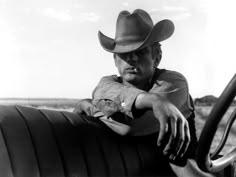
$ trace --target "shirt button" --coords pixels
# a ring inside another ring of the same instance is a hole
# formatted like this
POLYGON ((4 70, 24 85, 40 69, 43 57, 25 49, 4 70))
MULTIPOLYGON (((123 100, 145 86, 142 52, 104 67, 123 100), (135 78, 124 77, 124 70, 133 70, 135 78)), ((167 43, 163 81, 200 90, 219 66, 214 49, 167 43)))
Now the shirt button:
POLYGON ((126 105, 125 102, 122 102, 121 105, 123 107, 127 106, 126 105))

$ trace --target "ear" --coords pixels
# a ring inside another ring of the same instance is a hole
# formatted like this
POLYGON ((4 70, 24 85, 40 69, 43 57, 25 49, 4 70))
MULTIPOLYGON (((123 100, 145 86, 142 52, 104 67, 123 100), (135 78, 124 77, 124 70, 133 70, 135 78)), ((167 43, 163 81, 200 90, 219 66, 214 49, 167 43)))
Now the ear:
POLYGON ((155 47, 152 52, 152 56, 154 61, 154 66, 155 68, 158 67, 159 64, 161 60, 162 56, 161 50, 160 52, 156 47, 155 47))
POLYGON ((160 63, 162 57, 160 53, 158 54, 157 55, 154 59, 155 59, 155 67, 159 67, 158 66, 160 63))

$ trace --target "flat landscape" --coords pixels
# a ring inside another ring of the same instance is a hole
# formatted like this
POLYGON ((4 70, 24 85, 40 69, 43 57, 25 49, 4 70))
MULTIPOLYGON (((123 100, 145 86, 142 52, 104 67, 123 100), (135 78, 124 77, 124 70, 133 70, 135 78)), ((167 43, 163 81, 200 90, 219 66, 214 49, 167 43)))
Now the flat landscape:
MULTIPOLYGON (((207 120, 209 114, 212 109, 212 106, 197 106, 195 107, 196 119, 196 128, 197 136, 199 137, 206 120, 207 120)), ((225 129, 226 124, 229 118, 232 113, 236 108, 236 106, 231 106, 226 113, 220 123, 218 127, 218 129, 214 138, 213 143, 211 147, 212 151, 215 149, 221 140, 223 133, 225 129)), ((221 154, 224 154, 229 151, 236 147, 236 122, 234 122, 230 131, 230 133, 221 154)))
MULTIPOLYGON (((0 99, 0 105, 20 105, 36 107, 37 108, 50 109, 62 111, 67 111, 72 112, 76 105, 79 99, 57 99, 59 98, 51 99, 43 98, 37 99, 31 98, 33 99, 8 98, 6 99, 0 99)), ((196 128, 197 136, 199 137, 202 129, 206 120, 207 120, 209 114, 212 108, 212 106, 206 104, 200 105, 199 104, 195 106, 196 120, 196 128)), ((220 123, 212 145, 212 151, 213 151, 220 141, 222 137, 226 123, 228 119, 231 114, 236 108, 236 106, 231 106, 220 123)), ((222 154, 224 154, 229 151, 236 147, 236 123, 234 123, 230 131, 230 134, 226 143, 221 153, 222 154)))

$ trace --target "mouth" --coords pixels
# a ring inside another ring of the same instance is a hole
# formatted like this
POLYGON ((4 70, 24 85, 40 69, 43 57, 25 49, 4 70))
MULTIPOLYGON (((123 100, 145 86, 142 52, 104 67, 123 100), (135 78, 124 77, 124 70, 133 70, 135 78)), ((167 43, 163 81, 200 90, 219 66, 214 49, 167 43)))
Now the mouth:
POLYGON ((128 73, 132 73, 133 74, 138 73, 138 69, 134 67, 129 67, 124 70, 128 73))

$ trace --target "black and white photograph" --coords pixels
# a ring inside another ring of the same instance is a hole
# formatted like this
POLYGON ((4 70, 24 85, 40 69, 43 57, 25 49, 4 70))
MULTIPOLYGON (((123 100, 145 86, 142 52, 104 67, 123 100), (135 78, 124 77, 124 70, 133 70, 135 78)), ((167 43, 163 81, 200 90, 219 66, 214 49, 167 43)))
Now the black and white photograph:
POLYGON ((96 0, 0 0, 0 177, 123 177, 127 176, 162 177, 236 177, 236 96, 236 54, 235 50, 236 32, 236 2, 230 0, 96 0))

